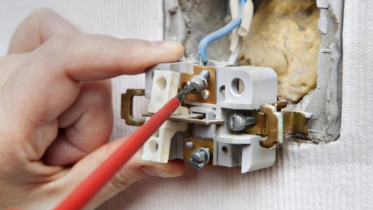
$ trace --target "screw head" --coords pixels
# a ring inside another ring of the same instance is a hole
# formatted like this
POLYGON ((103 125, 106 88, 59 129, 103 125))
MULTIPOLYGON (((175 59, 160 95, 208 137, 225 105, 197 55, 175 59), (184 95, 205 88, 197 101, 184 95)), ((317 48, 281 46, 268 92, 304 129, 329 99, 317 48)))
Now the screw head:
POLYGON ((208 81, 210 77, 210 72, 207 70, 205 69, 201 71, 199 75, 206 79, 208 81))
POLYGON ((210 77, 210 74, 208 70, 202 70, 199 75, 195 75, 188 81, 188 85, 192 86, 194 88, 193 92, 194 94, 198 94, 205 90, 208 84, 208 81, 210 77))
POLYGON ((195 144, 191 141, 187 141, 189 142, 186 142, 186 148, 190 150, 193 149, 194 145, 195 144))
POLYGON ((208 98, 210 94, 211 93, 207 90, 203 90, 201 93, 201 97, 205 100, 208 99, 208 98))
POLYGON ((204 167, 210 160, 210 155, 211 157, 210 150, 207 148, 201 147, 194 151, 190 154, 190 159, 189 161, 191 166, 195 169, 200 169, 204 167))
POLYGON ((245 116, 241 114, 233 113, 235 114, 230 115, 228 119, 228 128, 231 130, 236 132, 244 130, 247 126, 250 126, 255 124, 255 118, 252 116, 245 116))
POLYGON ((235 114, 230 115, 228 119, 228 126, 230 130, 235 131, 242 131, 246 126, 246 124, 245 119, 243 115, 234 113, 235 114))

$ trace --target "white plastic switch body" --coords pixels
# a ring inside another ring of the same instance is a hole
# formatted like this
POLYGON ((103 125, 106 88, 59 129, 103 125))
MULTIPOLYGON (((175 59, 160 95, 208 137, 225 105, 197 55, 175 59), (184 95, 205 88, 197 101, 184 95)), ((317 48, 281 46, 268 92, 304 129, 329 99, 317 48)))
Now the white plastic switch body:
MULTIPOLYGON (((175 122, 168 120, 158 129, 158 131, 145 143, 143 151, 142 159, 145 160, 162 163, 167 163, 169 159, 170 148, 171 142, 171 138, 179 131, 185 131, 187 128, 187 122, 175 122)), ((146 81, 148 82, 152 82, 152 89, 150 102, 148 106, 148 112, 153 113, 157 112, 160 108, 172 98, 176 96, 178 89, 180 86, 180 73, 171 71, 155 70, 153 74, 153 78, 152 81, 146 81)), ((185 107, 180 106, 172 115, 189 114, 189 109, 185 107)))
POLYGON ((169 159, 170 147, 171 143, 171 139, 175 134, 178 131, 185 131, 187 128, 187 123, 185 122, 173 122, 169 120, 167 120, 151 138, 145 143, 143 152, 142 159, 145 160, 162 163, 167 163, 169 159))
POLYGON ((242 146, 242 154, 241 161, 242 159, 241 168, 241 173, 245 173, 256 170, 269 167, 273 165, 276 159, 276 148, 264 148, 260 146, 260 141, 259 143, 260 137, 258 136, 253 136, 255 137, 251 139, 250 144, 246 144, 242 146))
MULTIPOLYGON (((180 87, 180 76, 181 74, 179 72, 159 70, 155 70, 154 72, 152 81, 146 81, 148 82, 152 82, 152 89, 150 101, 147 110, 150 113, 155 113, 169 100, 174 97, 175 97, 178 92, 178 88, 180 87)), ((176 109, 175 114, 177 114, 181 111, 176 109)))
MULTIPOLYGON (((226 121, 222 124, 212 125, 203 125, 185 121, 178 122, 168 121, 160 127, 159 131, 149 139, 144 148, 143 159, 162 163, 167 163, 171 153, 172 158, 185 158, 183 155, 184 144, 183 137, 179 135, 172 139, 176 132, 181 131, 186 131, 192 137, 200 140, 209 141, 213 141, 213 147, 212 164, 229 167, 241 166, 241 172, 245 173, 269 167, 275 162, 276 156, 276 148, 265 148, 260 146, 260 140, 264 137, 256 135, 252 135, 242 132, 231 131, 227 124, 227 120, 233 113, 250 115, 254 110, 259 110, 261 105, 276 102, 277 100, 277 76, 273 69, 265 67, 241 66, 226 66, 220 63, 211 64, 215 68, 216 104, 211 104, 185 100, 184 104, 188 107, 181 107, 173 114, 187 114, 189 107, 191 114, 196 113, 205 114, 205 120, 215 120, 226 121)), ((150 103, 148 107, 148 112, 154 113, 160 109, 168 100, 176 95, 180 85, 180 81, 181 73, 188 74, 193 74, 194 70, 193 64, 186 62, 163 64, 157 65, 149 69, 146 74, 146 97, 150 98, 150 103)), ((274 107, 274 112, 278 120, 278 140, 282 141, 282 116, 281 112, 276 112, 274 107)))

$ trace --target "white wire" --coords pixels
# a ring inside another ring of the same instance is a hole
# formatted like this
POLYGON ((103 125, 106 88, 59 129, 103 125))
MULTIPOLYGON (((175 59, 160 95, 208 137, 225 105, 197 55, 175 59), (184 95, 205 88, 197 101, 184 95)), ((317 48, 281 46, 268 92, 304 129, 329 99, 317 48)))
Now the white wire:
POLYGON ((228 60, 228 65, 234 65, 236 62, 238 58, 242 44, 242 37, 239 37, 238 43, 235 50, 232 52, 228 60))
MULTIPOLYGON (((248 33, 251 25, 253 14, 253 4, 252 0, 247 0, 247 2, 244 8, 240 8, 238 9, 244 13, 240 14, 242 18, 242 22, 243 22, 239 28, 233 31, 231 42, 231 47, 230 51, 231 50, 233 45, 233 49, 236 42, 232 43, 238 39, 235 37, 239 37, 235 48, 232 52, 228 60, 228 65, 234 65, 237 61, 242 45, 243 40, 242 36, 246 36, 248 33)), ((231 11, 233 11, 232 8, 231 6, 231 11)))
MULTIPOLYGON (((232 31, 231 39, 231 42, 230 49, 232 52, 228 60, 228 65, 233 65, 236 63, 237 59, 238 58, 242 43, 242 36, 241 38, 238 34, 238 28, 232 31)), ((231 0, 230 3, 230 7, 231 11, 232 19, 236 18, 239 14, 238 13, 243 10, 240 5, 239 0, 231 0)))

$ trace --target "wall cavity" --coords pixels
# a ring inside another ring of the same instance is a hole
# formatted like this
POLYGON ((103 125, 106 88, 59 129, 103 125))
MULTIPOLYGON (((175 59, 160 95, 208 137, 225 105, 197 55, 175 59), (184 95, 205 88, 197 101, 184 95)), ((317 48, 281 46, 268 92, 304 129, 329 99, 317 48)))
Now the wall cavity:
MULTIPOLYGON (((300 37, 294 37, 298 40, 303 40, 304 48, 299 49, 298 45, 290 46, 290 42, 283 42, 283 46, 296 48, 295 52, 290 56, 285 53, 280 53, 273 45, 256 47, 253 43, 243 49, 242 53, 248 50, 252 53, 266 50, 265 54, 277 53, 282 56, 285 66, 296 60, 309 56, 308 67, 299 72, 295 66, 292 80, 281 80, 284 74, 280 71, 277 72, 281 83, 290 85, 286 98, 291 102, 287 109, 313 113, 313 117, 309 123, 310 136, 288 136, 307 140, 316 143, 325 143, 335 140, 339 137, 342 90, 342 45, 341 40, 343 13, 343 0, 263 0, 254 2, 256 8, 254 17, 260 13, 259 9, 261 5, 279 1, 283 7, 273 7, 271 11, 264 11, 269 14, 283 11, 281 15, 272 21, 280 21, 287 15, 294 13, 290 20, 285 22, 303 32, 300 37), (304 22, 299 22, 299 17, 306 17, 304 22), (290 1, 297 3, 292 6, 286 5, 290 1)), ((165 39, 181 41, 185 46, 185 60, 196 60, 199 41, 206 35, 224 26, 229 20, 227 16, 227 0, 222 0, 165 0, 165 39)), ((226 37, 210 45, 208 52, 209 59, 220 61, 226 61, 229 55, 229 38, 226 37)), ((272 66, 267 64, 260 64, 260 58, 257 64, 251 59, 244 56, 241 61, 245 64, 264 66, 272 66)), ((258 21, 257 29, 254 22, 251 33, 257 33, 263 21, 258 21)), ((276 31, 275 31, 265 39, 276 39, 276 31)), ((259 39, 264 37, 263 34, 256 34, 259 39)), ((289 26, 284 24, 282 29, 289 26)))

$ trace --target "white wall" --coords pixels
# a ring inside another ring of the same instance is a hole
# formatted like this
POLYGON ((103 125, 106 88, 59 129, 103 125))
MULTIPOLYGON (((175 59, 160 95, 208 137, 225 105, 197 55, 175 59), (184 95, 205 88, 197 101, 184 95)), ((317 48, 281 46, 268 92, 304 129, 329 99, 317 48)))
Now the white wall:
MULTIPOLYGON (((238 168, 209 167, 201 171, 188 170, 182 178, 172 179, 151 178, 135 184, 125 191, 100 207, 100 209, 129 209, 133 210, 152 209, 205 209, 310 209, 373 209, 372 191, 373 157, 372 135, 373 113, 371 106, 373 99, 373 10, 373 1, 363 0, 349 0, 345 4, 344 45, 344 52, 342 130, 341 137, 337 142, 325 145, 300 144, 288 141, 278 149, 278 159, 274 167, 247 174, 241 175, 238 168)), ((100 1, 96 0, 65 1, 29 0, 20 1, 10 0, 0 0, 0 54, 5 53, 12 32, 18 23, 33 9, 40 6, 51 7, 78 26, 83 31, 91 33, 102 33, 120 37, 132 37, 156 40, 162 38, 162 1, 146 0, 139 1, 123 0, 100 1)), ((113 102, 118 111, 120 93, 125 91, 126 87, 141 87, 143 83, 123 77, 114 80, 113 102)), ((119 112, 115 112, 117 126, 114 132, 114 137, 119 137, 131 131, 131 129, 123 129, 124 125, 119 119, 119 112)))
MULTIPOLYGON (((134 1, 128 0, 112 0, 108 1, 100 0, 0 0, 0 56, 7 52, 9 43, 13 32, 19 23, 32 11, 37 8, 44 7, 51 8, 77 26, 82 32, 89 33, 93 33, 110 35, 119 38, 134 38, 150 40, 163 40, 163 8, 161 0, 152 1, 146 0, 138 0, 134 1)), ((144 88, 144 75, 136 76, 124 76, 113 79, 113 103, 116 108, 115 127, 112 137, 119 137, 134 131, 136 127, 126 127, 124 121, 119 117, 120 98, 120 94, 125 92, 127 88, 144 88)), ((135 114, 139 114, 145 112, 145 106, 135 108, 135 114)), ((144 104, 145 100, 142 96, 137 102, 144 104)))

